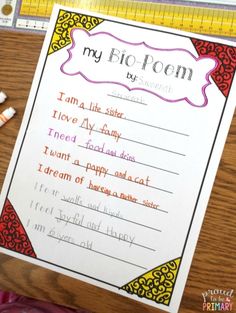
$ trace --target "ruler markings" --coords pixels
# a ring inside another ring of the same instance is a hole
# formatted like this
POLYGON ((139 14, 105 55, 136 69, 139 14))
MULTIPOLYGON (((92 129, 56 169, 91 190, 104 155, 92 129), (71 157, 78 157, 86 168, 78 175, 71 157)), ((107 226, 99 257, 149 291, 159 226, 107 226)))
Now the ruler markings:
POLYGON ((38 1, 34 0, 26 1, 22 0, 22 4, 20 10, 20 15, 25 16, 48 18, 50 16, 54 2, 65 5, 76 7, 93 11, 100 13, 116 16, 158 25, 172 27, 184 30, 215 35, 225 35, 236 36, 236 21, 235 12, 229 10, 212 8, 185 6, 159 3, 128 1, 103 0, 91 1, 76 0, 72 1, 67 0, 65 1, 60 0, 54 1, 38 1))

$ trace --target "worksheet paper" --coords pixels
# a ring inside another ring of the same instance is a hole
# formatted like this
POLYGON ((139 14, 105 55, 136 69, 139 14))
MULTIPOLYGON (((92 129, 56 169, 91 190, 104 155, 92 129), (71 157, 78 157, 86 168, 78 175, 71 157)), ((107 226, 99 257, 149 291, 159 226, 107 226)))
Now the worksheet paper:
POLYGON ((0 242, 2 252, 51 269, 169 312, 177 312, 224 144, 233 114, 236 95, 234 77, 236 62, 236 49, 234 43, 103 15, 55 5, 32 85, 22 124, 1 195, 0 242))

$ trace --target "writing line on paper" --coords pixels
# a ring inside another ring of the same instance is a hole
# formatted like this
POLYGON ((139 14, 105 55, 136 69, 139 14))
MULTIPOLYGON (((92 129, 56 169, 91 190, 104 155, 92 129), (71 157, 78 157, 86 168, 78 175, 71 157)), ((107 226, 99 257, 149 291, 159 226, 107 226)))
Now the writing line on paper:
MULTIPOLYGON (((135 267, 141 268, 142 269, 147 270, 147 268, 143 266, 136 264, 127 260, 122 259, 108 254, 104 253, 100 251, 95 250, 91 248, 79 245, 72 241, 69 241, 65 239, 58 237, 54 236, 49 233, 47 236, 53 239, 58 241, 59 242, 61 241, 74 246, 84 249, 88 250, 96 254, 99 254, 112 259, 115 260, 131 265, 135 267)), ((73 238, 70 239, 73 240, 73 238)))
MULTIPOLYGON (((94 171, 95 171, 96 175, 100 176, 102 175, 105 177, 107 175, 120 179, 131 182, 132 183, 140 184, 140 181, 143 180, 143 182, 147 181, 146 182, 146 184, 142 182, 142 185, 148 187, 146 188, 150 188, 165 192, 171 194, 173 194, 173 192, 168 190, 163 189, 159 187, 153 186, 148 184, 148 181, 149 177, 147 177, 144 179, 138 178, 140 179, 132 178, 132 177, 127 175, 127 178, 122 175, 117 175, 110 173, 109 173, 108 169, 105 169, 106 172, 102 171, 101 167, 100 169, 96 168, 96 166, 88 162, 86 166, 79 163, 72 163, 73 165, 82 167, 83 168, 88 172, 89 170, 94 171)), ((127 172, 128 171, 124 172, 127 173, 127 172)), ((135 163, 137 163, 136 161, 135 163)))
POLYGON ((103 186, 97 185, 93 185, 91 181, 87 189, 103 194, 109 194, 110 197, 114 197, 114 198, 129 202, 133 203, 137 205, 144 206, 144 207, 159 211, 164 213, 168 213, 168 211, 158 208, 158 205, 153 204, 152 206, 147 206, 146 204, 137 201, 138 199, 130 194, 118 193, 110 189, 103 186))
POLYGON ((112 238, 117 240, 118 239, 119 241, 123 241, 130 244, 130 246, 133 245, 135 245, 144 249, 145 249, 156 252, 155 251, 157 250, 153 248, 142 244, 140 243, 134 242, 134 237, 130 242, 129 240, 124 238, 124 236, 118 236, 112 235, 112 231, 111 233, 105 232, 103 232, 97 229, 90 228, 84 225, 81 225, 81 223, 76 223, 72 221, 65 219, 64 219, 60 217, 55 217, 56 220, 65 223, 65 225, 69 224, 74 225, 80 227, 81 227, 90 231, 94 231, 95 232, 112 238))
MULTIPOLYGON (((64 102, 72 103, 72 104, 77 106, 80 109, 90 111, 96 113, 103 114, 110 117, 126 120, 126 121, 135 123, 165 131, 170 132, 188 137, 190 135, 183 132, 178 131, 165 128, 159 126, 146 123, 128 118, 123 112, 120 112, 116 109, 111 108, 107 108, 105 112, 101 110, 103 109, 101 107, 97 102, 95 103, 91 102, 89 106, 89 107, 84 106, 80 107, 79 99, 73 96, 68 97, 65 93, 66 92, 59 92, 59 96, 58 96, 57 100, 64 102)), ((118 98, 122 100, 127 100, 131 101, 131 100, 111 94, 107 94, 107 96, 118 98)), ((56 117, 56 114, 60 115, 64 115, 64 119, 66 116, 60 112, 56 110, 54 110, 53 118, 54 117, 56 117)), ((132 102, 136 103, 140 103, 144 104, 144 103, 138 101, 132 100, 132 102)))
MULTIPOLYGON (((181 152, 179 152, 167 149, 157 146, 142 142, 132 139, 123 137, 119 134, 114 134, 114 136, 116 139, 116 141, 120 140, 120 139, 145 146, 156 149, 175 154, 182 156, 187 156, 181 152)), ((104 128, 100 129, 102 130, 97 130, 93 129, 93 131, 102 134, 112 136, 111 132, 107 129, 107 124, 104 124, 104 128)), ((82 126, 79 126, 82 128, 87 130, 87 128, 82 126)))
POLYGON ((136 123, 142 125, 148 126, 154 128, 165 131, 177 134, 178 135, 182 135, 188 137, 190 136, 188 134, 173 130, 165 128, 159 126, 153 125, 139 121, 133 120, 134 119, 124 118, 129 122, 131 122, 136 123))
POLYGON ((141 223, 136 222, 136 221, 124 218, 121 216, 115 214, 111 214, 106 211, 102 211, 96 208, 92 208, 91 206, 86 206, 80 203, 71 201, 70 198, 70 196, 67 200, 66 197, 65 197, 60 200, 68 203, 79 206, 83 208, 91 210, 96 212, 100 214, 104 214, 123 221, 130 223, 146 228, 157 232, 161 232, 161 230, 141 223))
MULTIPOLYGON (((170 174, 179 175, 179 173, 165 169, 158 167, 157 166, 144 163, 140 162, 136 160, 135 161, 131 160, 129 160, 125 159, 118 155, 112 155, 112 157, 118 158, 124 160, 135 163, 148 167, 156 169, 162 171, 170 173, 170 174)), ((85 149, 90 149, 90 150, 95 152, 96 153, 102 153, 107 155, 107 153, 102 151, 102 149, 96 150, 98 149, 94 149, 98 146, 94 146, 91 144, 86 146, 78 145, 78 147, 85 149)))
POLYGON ((127 97, 125 98, 126 97, 122 97, 122 95, 111 94, 107 94, 107 96, 123 100, 128 101, 135 103, 142 104, 140 105, 145 105, 145 106, 149 104, 142 102, 138 100, 132 99, 131 97, 131 99, 127 97))

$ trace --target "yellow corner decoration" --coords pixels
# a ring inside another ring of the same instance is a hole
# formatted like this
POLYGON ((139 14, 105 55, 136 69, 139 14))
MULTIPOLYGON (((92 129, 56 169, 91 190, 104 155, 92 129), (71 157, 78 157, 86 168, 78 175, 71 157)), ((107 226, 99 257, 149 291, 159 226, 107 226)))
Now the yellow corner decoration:
POLYGON ((130 294, 135 294, 139 297, 148 299, 165 305, 169 305, 173 291, 181 259, 177 258, 161 265, 142 275, 120 288, 126 291, 130 294))
POLYGON ((78 14, 76 13, 63 10, 60 10, 52 38, 50 46, 48 53, 49 55, 63 48, 71 43, 70 31, 74 28, 82 28, 88 30, 90 30, 94 28, 98 25, 103 22, 103 19, 102 19, 95 17, 82 14, 78 14))

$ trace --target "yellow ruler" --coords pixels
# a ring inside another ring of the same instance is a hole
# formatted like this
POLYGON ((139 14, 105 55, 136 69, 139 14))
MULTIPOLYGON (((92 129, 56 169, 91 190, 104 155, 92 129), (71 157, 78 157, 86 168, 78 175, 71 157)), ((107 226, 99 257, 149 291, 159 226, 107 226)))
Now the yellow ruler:
POLYGON ((51 1, 41 0, 37 1, 31 0, 22 0, 20 11, 20 15, 25 16, 43 17, 47 18, 50 16, 54 2, 71 7, 89 10, 105 14, 158 25, 165 26, 198 33, 213 35, 232 37, 236 37, 236 10, 230 10, 226 9, 201 7, 186 5, 176 5, 161 3, 135 1, 113 0, 96 0, 92 1, 86 0, 76 0, 72 1, 64 0, 51 1))

